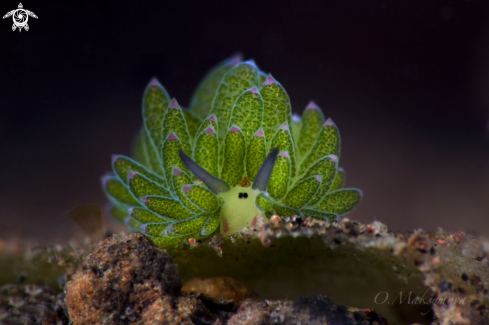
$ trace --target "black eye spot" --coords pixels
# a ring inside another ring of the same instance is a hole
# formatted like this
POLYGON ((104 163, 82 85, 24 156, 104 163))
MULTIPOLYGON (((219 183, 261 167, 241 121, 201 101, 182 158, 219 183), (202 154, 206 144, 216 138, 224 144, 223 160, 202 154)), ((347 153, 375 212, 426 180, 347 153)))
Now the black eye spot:
POLYGON ((239 197, 240 199, 243 198, 243 193, 239 193, 239 197))
POLYGON ((243 195, 245 199, 248 198, 248 194, 246 193, 243 194, 243 195))

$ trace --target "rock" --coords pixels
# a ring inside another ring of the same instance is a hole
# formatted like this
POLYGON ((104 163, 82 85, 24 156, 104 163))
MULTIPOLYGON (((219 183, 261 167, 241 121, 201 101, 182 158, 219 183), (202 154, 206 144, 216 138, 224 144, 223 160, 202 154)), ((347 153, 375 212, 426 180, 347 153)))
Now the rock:
POLYGON ((487 309, 489 297, 489 263, 486 257, 489 253, 489 241, 485 238, 474 238, 462 232, 453 234, 440 229, 433 233, 425 236, 430 241, 431 251, 420 266, 425 272, 424 284, 432 288, 432 294, 425 299, 431 300, 433 310, 439 324, 445 325, 452 324, 489 324, 489 314, 487 309))
POLYGON ((0 287, 0 324, 22 324, 26 325, 35 324, 44 324, 42 325, 54 324, 59 325, 68 324, 68 314, 65 308, 64 301, 64 295, 60 294, 56 295, 51 289, 45 286, 35 285, 8 284, 0 287))
POLYGON ((255 292, 240 282, 231 277, 213 277, 209 278, 193 278, 183 284, 182 290, 188 293, 204 293, 216 299, 229 300, 233 300, 237 303, 249 298, 257 298, 258 296, 255 292))
POLYGON ((286 325, 303 324, 317 325, 330 324, 341 324, 346 325, 353 324, 383 324, 388 325, 386 321, 374 311, 368 310, 361 310, 348 308, 334 304, 330 299, 324 296, 312 296, 314 297, 303 298, 299 297, 293 301, 287 300, 265 301, 260 302, 249 300, 242 303, 239 307, 235 315, 229 319, 228 325, 238 325, 242 324, 251 325, 282 324, 286 325))
MULTIPOLYGON (((189 287, 202 289, 198 295, 188 294, 181 291, 181 282, 178 272, 178 268, 168 253, 154 246, 141 234, 117 235, 102 241, 93 253, 89 254, 66 286, 66 304, 72 324, 143 324, 147 325, 168 324, 294 324, 300 322, 311 324, 326 324, 333 321, 345 324, 383 324, 370 321, 372 317, 336 304, 326 297, 320 296, 290 300, 261 301, 250 299, 242 300, 249 296, 256 297, 254 292, 234 279, 229 277, 190 281, 189 287), (211 293, 216 297, 211 297, 206 293, 211 293), (216 298, 221 290, 221 297, 216 298)), ((373 312, 377 320, 382 318, 373 312)))
POLYGON ((237 310, 236 314, 229 319, 228 325, 256 325, 269 324, 271 321, 271 315, 268 307, 269 303, 264 301, 260 302, 252 301, 253 300, 248 300, 243 302, 237 310))
POLYGON ((142 321, 141 324, 146 324, 150 325, 155 324, 183 324, 187 325, 196 324, 214 324, 217 317, 206 308, 202 301, 192 296, 172 296, 166 295, 158 299, 143 312, 141 317, 142 321))
POLYGON ((167 253, 155 247, 143 236, 139 234, 122 235, 109 238, 101 242, 94 252, 88 255, 76 273, 66 287, 66 302, 71 320, 76 324, 96 322, 107 323, 132 322, 140 320, 142 313, 164 295, 179 296, 181 291, 181 282, 178 272, 178 268, 167 253))
MULTIPOLYGON (((440 229, 434 232, 417 231, 410 233, 388 232, 386 226, 378 222, 367 225, 345 219, 337 224, 308 219, 301 222, 285 220, 266 220, 231 237, 216 236, 190 245, 177 245, 164 250, 155 247, 140 234, 119 235, 102 241, 92 254, 88 255, 66 287, 66 304, 73 324, 89 323, 146 324, 348 324, 386 324, 386 320, 396 324, 488 324, 489 276, 489 241, 484 238, 474 238, 463 233, 450 233, 440 229), (185 288, 190 294, 181 291, 181 277, 194 280, 186 281, 185 288), (251 292, 257 292, 261 298, 246 299, 251 292)), ((12 307, 21 306, 21 301, 13 299, 9 302, 12 307)))

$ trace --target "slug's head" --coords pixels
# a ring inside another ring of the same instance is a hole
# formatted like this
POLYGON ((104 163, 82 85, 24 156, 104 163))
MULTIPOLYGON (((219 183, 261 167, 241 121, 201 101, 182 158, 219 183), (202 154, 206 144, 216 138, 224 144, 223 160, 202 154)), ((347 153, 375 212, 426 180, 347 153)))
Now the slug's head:
POLYGON ((180 157, 185 166, 212 191, 221 198, 223 202, 220 212, 220 230, 223 235, 230 235, 239 232, 245 227, 251 226, 256 221, 255 217, 260 216, 265 217, 264 212, 257 207, 256 202, 258 195, 266 190, 278 152, 278 148, 273 149, 265 160, 257 174, 253 183, 245 176, 238 185, 233 187, 229 186, 225 181, 210 174, 190 158, 181 149, 179 152, 180 157))

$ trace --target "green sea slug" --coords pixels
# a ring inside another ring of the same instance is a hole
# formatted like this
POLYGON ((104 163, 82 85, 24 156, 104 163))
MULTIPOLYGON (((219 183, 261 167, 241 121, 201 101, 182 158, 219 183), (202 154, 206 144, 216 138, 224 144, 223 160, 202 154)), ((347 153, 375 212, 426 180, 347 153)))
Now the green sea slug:
POLYGON ((358 204, 362 195, 360 189, 342 189, 346 173, 338 166, 340 154, 340 137, 338 129, 330 118, 325 121, 322 111, 313 101, 308 104, 301 117, 292 114, 290 101, 284 87, 271 76, 259 70, 253 61, 241 62, 240 56, 235 56, 218 65, 206 75, 193 96, 189 109, 182 108, 175 99, 171 99, 166 90, 156 79, 151 80, 144 92, 142 104, 143 126, 133 146, 132 158, 120 155, 112 156, 112 173, 102 176, 102 186, 110 201, 109 210, 111 215, 134 231, 145 233, 158 246, 163 247, 194 238, 198 240, 220 231, 224 236, 238 233, 245 227, 254 225, 257 216, 268 217, 275 214, 285 217, 311 217, 333 221, 350 211, 358 204))

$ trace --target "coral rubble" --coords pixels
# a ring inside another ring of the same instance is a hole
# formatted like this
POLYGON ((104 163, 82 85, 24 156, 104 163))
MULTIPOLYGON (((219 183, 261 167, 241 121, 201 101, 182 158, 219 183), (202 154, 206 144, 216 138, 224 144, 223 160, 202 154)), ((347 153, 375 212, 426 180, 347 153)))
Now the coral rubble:
MULTIPOLYGON (((260 301, 253 299, 245 299, 240 303, 230 300, 213 298, 205 294, 191 295, 181 291, 181 282, 178 272, 178 268, 168 253, 155 247, 141 234, 115 236, 104 241, 88 256, 66 288, 66 303, 71 319, 75 324, 94 323, 174 324, 269 324, 273 323, 296 324, 298 320, 314 324, 325 324, 339 322, 346 324, 381 324, 382 318, 373 311, 352 310, 335 304, 325 296, 317 296, 290 300, 260 301)), ((226 281, 232 286, 236 286, 235 281, 226 281)))
MULTIPOLYGON (((391 233, 383 223, 375 222, 366 225, 346 219, 339 223, 295 218, 287 220, 275 216, 258 220, 256 225, 230 237, 218 234, 206 240, 172 246, 164 250, 155 246, 143 234, 120 234, 101 241, 90 254, 86 254, 76 273, 72 274, 74 264, 67 263, 65 293, 56 293, 57 284, 47 281, 45 285, 27 284, 28 279, 51 279, 60 269, 42 268, 38 277, 17 278, 0 288, 0 324, 86 324, 176 324, 387 324, 488 324, 489 279, 488 268, 489 241, 483 238, 474 238, 464 233, 450 233, 440 229, 434 232, 418 230, 411 233, 391 233)), ((9 255, 24 261, 27 255, 35 255, 34 263, 47 263, 41 257, 60 262, 63 249, 46 249, 39 256, 28 251, 9 255)), ((17 274, 24 274, 23 270, 33 270, 32 265, 18 263, 17 274)))

